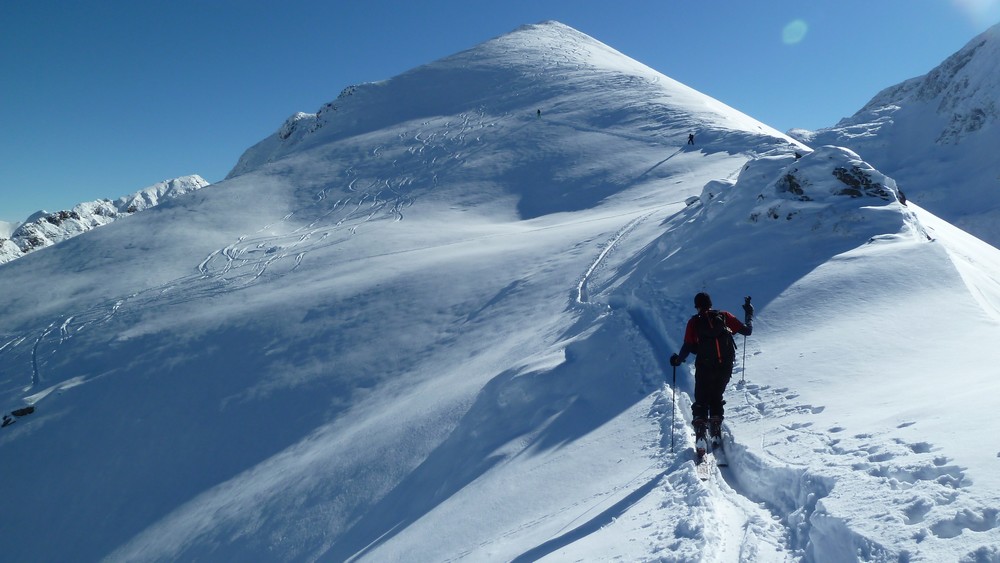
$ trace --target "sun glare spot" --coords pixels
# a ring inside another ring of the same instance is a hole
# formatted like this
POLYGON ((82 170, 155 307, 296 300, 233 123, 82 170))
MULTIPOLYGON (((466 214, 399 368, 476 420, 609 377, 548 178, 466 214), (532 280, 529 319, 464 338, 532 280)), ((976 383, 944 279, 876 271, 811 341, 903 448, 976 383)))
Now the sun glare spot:
POLYGON ((1000 15, 1000 0, 952 0, 952 4, 967 16, 973 25, 979 26, 984 25, 991 25, 996 22, 1000 15))
POLYGON ((806 35, 808 30, 808 26, 804 20, 796 19, 787 24, 784 28, 782 34, 782 39, 785 44, 790 45, 796 44, 802 41, 806 35))

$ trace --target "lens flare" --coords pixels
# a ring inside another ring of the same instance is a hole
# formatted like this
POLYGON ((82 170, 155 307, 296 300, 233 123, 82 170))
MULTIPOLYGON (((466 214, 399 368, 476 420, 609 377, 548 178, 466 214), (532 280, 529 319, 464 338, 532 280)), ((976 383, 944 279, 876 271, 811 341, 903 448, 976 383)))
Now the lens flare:
POLYGON ((782 31, 782 39, 785 44, 790 45, 796 44, 802 41, 808 32, 808 26, 806 22, 800 19, 796 19, 787 24, 782 31))
POLYGON ((1000 0, 952 0, 952 4, 962 12, 963 12, 973 25, 980 26, 991 25, 1000 19, 1000 0))

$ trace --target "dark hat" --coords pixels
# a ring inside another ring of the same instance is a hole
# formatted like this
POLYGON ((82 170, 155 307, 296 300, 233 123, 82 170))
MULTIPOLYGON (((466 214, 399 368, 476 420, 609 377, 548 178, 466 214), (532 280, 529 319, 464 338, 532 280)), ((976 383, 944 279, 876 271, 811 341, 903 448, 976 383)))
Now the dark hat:
POLYGON ((700 310, 710 309, 712 305, 711 297, 706 292, 699 292, 694 298, 694 306, 700 310))

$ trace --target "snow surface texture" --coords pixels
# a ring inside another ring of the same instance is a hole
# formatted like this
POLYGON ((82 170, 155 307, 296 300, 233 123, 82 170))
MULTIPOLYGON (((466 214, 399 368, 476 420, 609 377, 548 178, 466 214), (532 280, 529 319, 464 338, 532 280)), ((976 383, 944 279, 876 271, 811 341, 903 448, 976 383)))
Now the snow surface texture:
POLYGON ((1000 352, 988 344, 1000 337, 1000 252, 914 205, 900 205, 895 183, 848 149, 803 145, 556 22, 524 28, 379 84, 359 87, 315 116, 301 115, 242 156, 230 179, 0 267, 0 395, 6 412, 35 407, 0 430, 3 461, 0 551, 7 560, 417 561, 997 561, 1000 451, 990 440, 1000 352), (731 311, 752 294, 758 317, 727 396, 729 468, 696 478, 689 421, 690 366, 672 370, 665 358, 678 349, 694 293, 703 290, 731 311))
POLYGON ((791 134, 811 145, 835 144, 852 148, 881 170, 895 178, 907 196, 932 212, 995 246, 1000 247, 1000 172, 997 155, 1000 144, 1000 27, 999 23, 972 40, 962 49, 927 74, 883 90, 852 117, 843 119, 834 127, 813 132, 795 129, 791 134))
POLYGON ((9 223, 0 224, 0 265, 29 253, 58 243, 137 212, 209 185, 207 181, 196 174, 160 182, 114 201, 100 200, 78 204, 73 209, 50 213, 42 210, 34 214, 23 223, 15 226, 9 223))

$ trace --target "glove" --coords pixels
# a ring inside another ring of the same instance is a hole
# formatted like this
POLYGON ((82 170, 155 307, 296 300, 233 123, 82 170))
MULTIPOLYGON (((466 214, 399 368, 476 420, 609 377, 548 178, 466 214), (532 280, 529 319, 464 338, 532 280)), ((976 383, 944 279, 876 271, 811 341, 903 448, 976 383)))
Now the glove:
POLYGON ((751 297, 747 296, 743 305, 743 309, 745 313, 745 324, 750 325, 752 321, 754 309, 751 303, 751 297))
POLYGON ((683 362, 677 354, 673 354, 670 358, 670 362, 671 366, 675 367, 680 366, 683 362))

